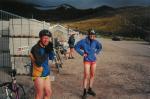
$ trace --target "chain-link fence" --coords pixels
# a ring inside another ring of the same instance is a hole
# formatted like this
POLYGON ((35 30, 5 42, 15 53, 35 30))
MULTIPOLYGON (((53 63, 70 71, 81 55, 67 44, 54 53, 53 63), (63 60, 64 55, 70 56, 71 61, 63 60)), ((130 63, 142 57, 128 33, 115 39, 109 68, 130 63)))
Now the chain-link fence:
POLYGON ((43 29, 48 29, 50 26, 50 24, 43 21, 43 22, 33 19, 28 19, 11 13, 4 11, 0 10, 0 67, 5 67, 16 68, 18 73, 19 73, 23 74, 26 73, 24 66, 25 65, 30 62, 29 61, 28 55, 31 47, 39 40, 38 35, 39 31, 43 29))

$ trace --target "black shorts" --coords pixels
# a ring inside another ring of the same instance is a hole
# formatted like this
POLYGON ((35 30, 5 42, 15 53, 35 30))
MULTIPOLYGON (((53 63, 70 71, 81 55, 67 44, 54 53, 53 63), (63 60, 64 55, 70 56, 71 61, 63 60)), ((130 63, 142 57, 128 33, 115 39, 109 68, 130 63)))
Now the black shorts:
POLYGON ((69 45, 69 48, 74 48, 74 45, 69 45))

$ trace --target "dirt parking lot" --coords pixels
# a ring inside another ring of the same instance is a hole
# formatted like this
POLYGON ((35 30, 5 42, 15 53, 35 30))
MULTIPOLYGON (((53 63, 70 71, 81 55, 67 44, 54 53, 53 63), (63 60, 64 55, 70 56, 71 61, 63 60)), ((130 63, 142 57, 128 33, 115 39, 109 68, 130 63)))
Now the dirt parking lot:
MULTIPOLYGON (((96 97, 88 96, 88 98, 86 99, 150 99, 150 46, 147 42, 137 41, 112 41, 109 39, 105 39, 101 38, 101 43, 102 41, 103 48, 102 52, 98 56, 96 75, 93 89, 96 91, 97 95, 96 97)), ((83 91, 82 86, 83 70, 82 57, 77 54, 75 55, 75 59, 71 60, 66 60, 62 69, 61 74, 58 74, 53 71, 53 75, 55 76, 55 81, 52 82, 52 84, 53 94, 52 99, 81 99, 82 91, 83 91)), ((28 97, 28 99, 33 99, 32 95, 34 91, 33 86, 33 82, 32 82, 30 77, 26 76, 17 76, 18 81, 23 84, 26 89, 28 97)), ((6 73, 1 70, 0 74, 1 82, 6 81, 10 79, 6 73)), ((54 70, 54 67, 51 68, 54 70)))

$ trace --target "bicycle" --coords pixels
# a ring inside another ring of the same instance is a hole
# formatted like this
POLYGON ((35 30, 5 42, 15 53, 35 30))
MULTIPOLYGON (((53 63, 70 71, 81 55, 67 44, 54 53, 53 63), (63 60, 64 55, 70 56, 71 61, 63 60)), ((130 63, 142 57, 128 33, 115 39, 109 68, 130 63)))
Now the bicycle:
POLYGON ((63 60, 62 56, 63 52, 62 54, 63 48, 63 47, 59 40, 57 39, 59 38, 54 38, 53 41, 53 45, 54 59, 53 60, 55 61, 55 65, 58 71, 59 74, 62 68, 63 62, 62 58, 63 60))
POLYGON ((60 73, 63 63, 62 59, 60 53, 61 55, 61 49, 59 45, 58 47, 57 47, 53 49, 54 53, 54 57, 55 65, 58 71, 58 73, 60 73))
POLYGON ((15 69, 10 72, 10 77, 11 75, 12 81, 10 82, 5 82, 1 84, 0 83, 0 87, 2 90, 2 94, 0 94, 0 99, 26 99, 26 96, 25 91, 22 85, 17 83, 16 76, 16 70, 15 69))

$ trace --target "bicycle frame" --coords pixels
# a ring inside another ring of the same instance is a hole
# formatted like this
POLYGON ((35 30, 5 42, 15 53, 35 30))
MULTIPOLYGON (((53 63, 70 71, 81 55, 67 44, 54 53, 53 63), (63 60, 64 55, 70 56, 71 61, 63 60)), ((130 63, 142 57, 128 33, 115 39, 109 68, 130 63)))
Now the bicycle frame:
POLYGON ((8 99, 11 97, 12 97, 12 93, 9 93, 7 85, 5 89, 5 90, 7 98, 8 99))
POLYGON ((63 63, 60 56, 60 54, 59 50, 60 52, 59 48, 60 47, 52 49, 54 50, 55 57, 54 57, 56 68, 57 68, 59 73, 60 73, 60 68, 62 68, 62 65, 63 63))
POLYGON ((20 86, 23 92, 25 98, 25 92, 23 86, 19 84, 18 85, 15 77, 16 73, 16 72, 14 69, 11 73, 11 74, 12 81, 10 82, 6 82, 0 85, 0 87, 4 87, 5 88, 6 98, 7 99, 12 99, 13 95, 14 92, 15 95, 15 99, 20 99, 19 90, 19 88, 20 86))

